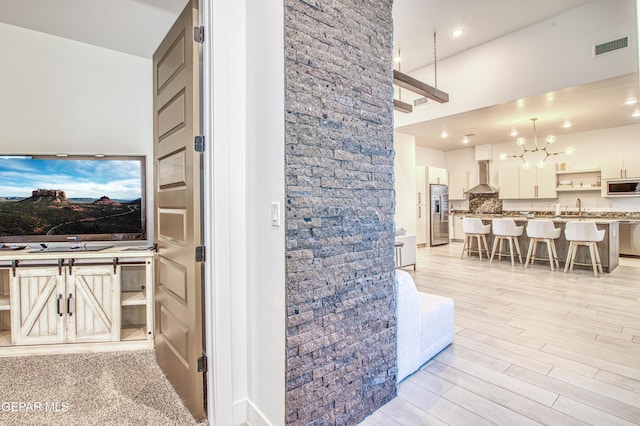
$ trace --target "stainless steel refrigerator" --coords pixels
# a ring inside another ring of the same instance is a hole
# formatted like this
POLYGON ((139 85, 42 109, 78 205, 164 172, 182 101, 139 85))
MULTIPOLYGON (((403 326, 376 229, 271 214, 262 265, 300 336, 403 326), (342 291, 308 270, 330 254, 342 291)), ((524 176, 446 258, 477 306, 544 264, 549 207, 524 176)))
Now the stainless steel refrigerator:
POLYGON ((449 243, 449 208, 448 189, 447 185, 435 184, 429 184, 430 192, 430 245, 433 246, 441 245, 449 243))

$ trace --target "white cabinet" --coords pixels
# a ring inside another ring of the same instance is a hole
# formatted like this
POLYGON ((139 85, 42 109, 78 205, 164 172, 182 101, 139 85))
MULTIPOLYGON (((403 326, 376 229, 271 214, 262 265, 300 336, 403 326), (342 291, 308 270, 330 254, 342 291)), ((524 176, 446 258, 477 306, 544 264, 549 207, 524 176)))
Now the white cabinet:
POLYGON ((498 170, 499 199, 514 199, 519 198, 519 167, 504 167, 499 169, 498 170))
POLYGON ((99 350, 100 345, 120 345, 124 349, 153 349, 153 253, 142 249, 128 251, 110 249, 103 252, 66 253, 44 252, 29 253, 26 249, 0 254, 0 346, 6 351, 10 350, 19 353, 36 353, 49 351, 52 345, 71 345, 78 351, 88 351, 99 350))
POLYGON ((120 337, 119 319, 120 315, 120 293, 118 287, 120 268, 109 265, 67 266, 17 267, 11 279, 11 302, 12 340, 15 345, 43 344, 77 342, 118 341, 120 337))
POLYGON ((462 225, 462 221, 464 217, 463 215, 453 215, 453 226, 452 239, 458 241, 464 241, 464 233, 462 225))
POLYGON ((601 168, 601 173, 602 179, 636 178, 640 177, 640 154, 636 152, 628 152, 623 156, 604 159, 601 168))
POLYGON ((417 206, 416 237, 416 243, 421 246, 426 245, 427 241, 428 227, 427 225, 428 221, 428 204, 418 204, 417 206))
POLYGON ((534 168, 527 170, 521 167, 507 167, 498 170, 499 196, 502 199, 524 199, 547 198, 556 198, 556 176, 554 168, 534 168))
POLYGON ((426 167, 422 166, 417 166, 416 169, 416 218, 416 243, 421 246, 426 244, 428 240, 428 234, 429 230, 427 225, 428 217, 428 210, 429 196, 427 192, 428 186, 426 180, 426 167))
POLYGON ((449 172, 449 200, 462 200, 468 197, 463 193, 470 188, 470 175, 469 171, 462 170, 460 171, 455 171, 449 172))
POLYGON ((523 168, 519 168, 519 198, 523 199, 540 198, 557 198, 556 187, 556 176, 555 169, 546 167, 544 168, 534 168, 527 170, 523 168))
POLYGON ((432 167, 428 167, 426 170, 427 176, 427 180, 429 184, 442 184, 446 185, 448 183, 447 170, 443 168, 432 167))

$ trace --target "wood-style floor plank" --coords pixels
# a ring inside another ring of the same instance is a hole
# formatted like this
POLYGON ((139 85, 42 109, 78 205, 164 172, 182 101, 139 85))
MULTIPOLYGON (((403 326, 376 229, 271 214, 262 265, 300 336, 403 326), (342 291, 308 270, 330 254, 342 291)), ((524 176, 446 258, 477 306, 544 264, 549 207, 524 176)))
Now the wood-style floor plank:
POLYGON ((577 270, 564 274, 562 270, 551 272, 548 264, 540 262, 525 270, 521 265, 511 266, 510 262, 480 262, 477 257, 460 259, 461 243, 418 249, 416 272, 407 267, 420 291, 450 297, 455 300, 455 335, 453 344, 398 385, 398 396, 364 421, 363 425, 373 426, 382 425, 474 424, 617 425, 640 424, 640 259, 621 259, 618 269, 596 278, 588 270, 577 270))

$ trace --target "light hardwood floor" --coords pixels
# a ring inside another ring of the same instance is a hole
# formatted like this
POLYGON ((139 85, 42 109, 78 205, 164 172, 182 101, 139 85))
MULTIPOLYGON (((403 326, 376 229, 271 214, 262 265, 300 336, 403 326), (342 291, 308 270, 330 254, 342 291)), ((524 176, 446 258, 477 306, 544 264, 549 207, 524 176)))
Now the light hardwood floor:
POLYGON ((561 271, 550 272, 548 263, 540 262, 526 269, 518 263, 512 268, 509 258, 490 264, 475 257, 460 259, 462 243, 453 243, 445 246, 419 249, 416 272, 408 268, 419 290, 453 298, 455 302, 455 335, 453 344, 412 375, 399 384, 397 397, 363 421, 362 425, 518 425, 538 424, 559 425, 589 424, 596 425, 640 425, 640 259, 622 259, 619 268, 596 279, 591 270, 578 270, 565 274, 561 271))

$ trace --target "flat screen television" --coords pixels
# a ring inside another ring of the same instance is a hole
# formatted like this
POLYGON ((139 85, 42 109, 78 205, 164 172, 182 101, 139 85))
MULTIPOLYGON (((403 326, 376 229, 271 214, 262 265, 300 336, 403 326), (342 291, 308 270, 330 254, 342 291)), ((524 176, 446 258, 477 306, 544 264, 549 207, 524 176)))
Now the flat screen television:
POLYGON ((125 241, 146 239, 146 218, 145 199, 146 177, 144 156, 48 156, 44 155, 0 156, 0 243, 6 244, 19 243, 41 243, 65 241, 125 241))

